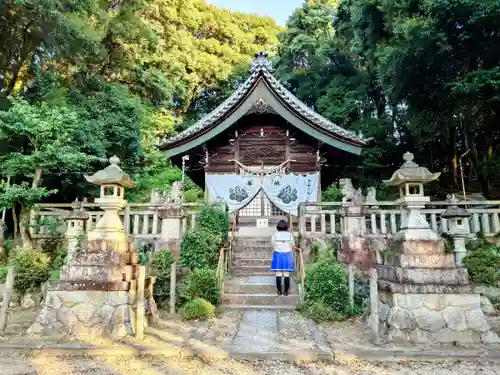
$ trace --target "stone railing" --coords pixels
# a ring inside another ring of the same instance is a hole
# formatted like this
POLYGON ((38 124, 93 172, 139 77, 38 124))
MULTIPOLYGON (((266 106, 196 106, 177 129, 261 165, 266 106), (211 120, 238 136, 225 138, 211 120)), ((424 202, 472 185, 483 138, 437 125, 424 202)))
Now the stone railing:
MULTIPOLYGON (((345 221, 345 206, 340 202, 315 202, 313 203, 301 203, 299 211, 299 231, 302 236, 311 237, 341 237, 346 234, 345 221)), ((373 236, 390 238, 400 229, 402 210, 395 202, 387 201, 381 201, 373 204, 363 204, 360 213, 364 233, 369 237, 373 236)), ((482 233, 486 237, 495 235, 500 232, 500 201, 462 201, 455 205, 467 208, 471 216, 465 224, 468 230, 472 234, 482 233)), ((448 220, 440 217, 442 213, 450 206, 454 204, 447 201, 436 201, 430 203, 422 212, 425 216, 433 231, 437 233, 444 233, 448 231, 448 220)))
MULTIPOLYGON (((98 221, 102 216, 104 212, 100 209, 98 204, 92 203, 66 204, 40 204, 33 210, 30 225, 31 236, 35 239, 44 239, 62 235, 66 232, 67 227, 67 223, 63 218, 68 214, 75 211, 83 211, 89 216, 85 228, 87 232, 93 229, 98 221)), ((125 232, 134 236, 135 239, 144 240, 154 240, 161 237, 162 223, 163 219, 159 217, 158 209, 164 208, 163 204, 143 203, 129 203, 119 214, 124 226, 125 232)), ((179 220, 182 220, 181 227, 185 229, 194 227, 196 217, 203 204, 198 203, 183 203, 182 210, 179 220)))

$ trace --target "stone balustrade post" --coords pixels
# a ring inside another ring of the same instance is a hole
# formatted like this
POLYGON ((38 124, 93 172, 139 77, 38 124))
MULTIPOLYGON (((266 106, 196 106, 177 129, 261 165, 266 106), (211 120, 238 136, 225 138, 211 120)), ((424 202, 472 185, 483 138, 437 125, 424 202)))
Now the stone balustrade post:
POLYGON ((168 248, 176 254, 178 254, 183 231, 187 228, 183 228, 184 214, 181 204, 170 204, 168 203, 158 210, 158 216, 161 221, 161 229, 160 238, 155 245, 155 250, 159 250, 164 248, 168 248))
POLYGON ((341 249, 339 255, 339 260, 346 263, 352 264, 356 267, 362 269, 368 269, 374 265, 374 257, 370 248, 366 235, 367 233, 365 215, 366 214, 362 202, 362 197, 354 198, 350 201, 344 202, 342 206, 341 214, 343 225, 341 249))

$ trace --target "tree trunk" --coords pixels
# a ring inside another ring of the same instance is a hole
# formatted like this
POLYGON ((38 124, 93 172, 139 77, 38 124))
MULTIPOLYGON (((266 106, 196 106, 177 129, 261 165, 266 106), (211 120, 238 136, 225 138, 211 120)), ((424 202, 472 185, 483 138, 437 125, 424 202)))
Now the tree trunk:
POLYGON ((19 216, 19 223, 20 235, 22 243, 23 248, 33 248, 33 244, 31 234, 29 230, 30 220, 31 209, 27 208, 22 204, 19 216))
MULTIPOLYGON (((21 204, 21 208, 19 216, 19 227, 20 235, 23 247, 28 248, 32 248, 33 246, 32 238, 29 229, 31 214, 31 208, 26 207, 21 204)), ((32 183, 32 189, 38 188, 41 182, 43 169, 39 166, 37 166, 34 175, 32 183)))
POLYGON ((19 225, 17 212, 17 208, 15 203, 12 208, 13 227, 13 236, 14 242, 18 241, 19 237, 19 225))
POLYGON ((451 156, 451 163, 450 167, 454 186, 455 187, 461 186, 459 185, 458 172, 458 165, 457 144, 457 129, 453 128, 451 136, 451 147, 452 151, 451 156))
POLYGON ((472 161, 472 164, 477 173, 478 179, 481 185, 481 189, 483 194, 487 199, 491 199, 491 187, 490 182, 488 176, 485 176, 481 167, 478 152, 476 147, 472 147, 474 148, 471 148, 471 156, 470 160, 472 161))

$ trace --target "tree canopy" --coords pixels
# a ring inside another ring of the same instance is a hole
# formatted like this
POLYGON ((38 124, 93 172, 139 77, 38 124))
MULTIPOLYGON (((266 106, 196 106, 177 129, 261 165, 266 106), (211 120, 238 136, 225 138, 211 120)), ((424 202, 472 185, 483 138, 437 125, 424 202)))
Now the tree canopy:
POLYGON ((470 0, 415 0, 409 1, 367 0, 341 0, 337 2, 323 0, 305 2, 303 7, 293 14, 280 38, 277 63, 281 78, 287 81, 290 89, 301 99, 321 113, 344 127, 362 131, 365 135, 375 137, 375 142, 365 149, 359 164, 346 167, 345 174, 353 177, 363 184, 376 183, 393 171, 400 162, 401 154, 409 149, 415 153, 418 161, 434 170, 443 172, 440 194, 460 188, 459 157, 468 151, 463 160, 469 190, 481 191, 488 197, 493 196, 492 186, 499 163, 499 130, 498 126, 500 54, 496 46, 500 36, 500 3, 495 0, 477 2, 470 0))
MULTIPOLYGON (((125 0, 117 2, 86 0, 0 0, 0 171, 3 182, 0 197, 0 209, 13 209, 15 232, 21 232, 24 242, 29 242, 26 220, 31 206, 42 199, 70 202, 77 197, 92 196, 93 188, 81 177, 105 166, 109 157, 116 154, 138 183, 138 188, 130 192, 128 199, 147 200, 151 188, 167 188, 174 181, 180 179, 180 174, 155 148, 158 138, 178 130, 208 110, 234 73, 244 65, 248 65, 256 52, 271 49, 276 45, 279 28, 271 18, 230 12, 207 4, 202 0, 125 0)), ((187 200, 194 200, 202 196, 196 186, 188 184, 187 200)))

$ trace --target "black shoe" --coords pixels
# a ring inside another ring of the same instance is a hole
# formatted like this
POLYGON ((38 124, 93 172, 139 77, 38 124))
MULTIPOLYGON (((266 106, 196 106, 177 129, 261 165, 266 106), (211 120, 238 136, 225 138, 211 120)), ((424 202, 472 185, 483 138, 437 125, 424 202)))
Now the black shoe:
POLYGON ((284 282, 285 291, 284 289, 284 295, 287 296, 288 294, 290 283, 290 279, 289 277, 285 277, 284 282))
POLYGON ((282 295, 281 282, 281 276, 277 276, 276 279, 276 284, 278 292, 278 295, 282 295))

